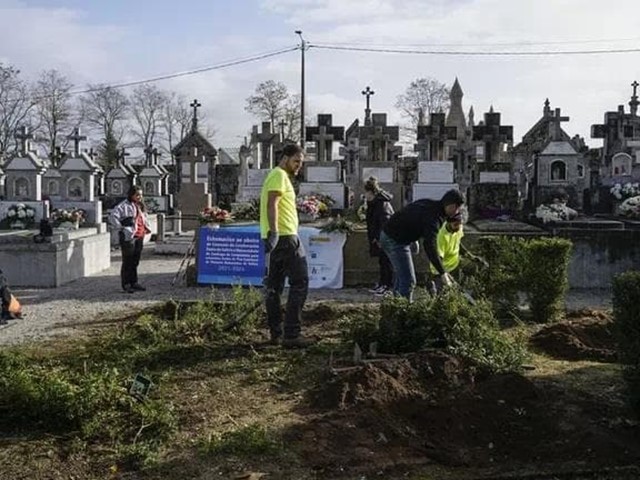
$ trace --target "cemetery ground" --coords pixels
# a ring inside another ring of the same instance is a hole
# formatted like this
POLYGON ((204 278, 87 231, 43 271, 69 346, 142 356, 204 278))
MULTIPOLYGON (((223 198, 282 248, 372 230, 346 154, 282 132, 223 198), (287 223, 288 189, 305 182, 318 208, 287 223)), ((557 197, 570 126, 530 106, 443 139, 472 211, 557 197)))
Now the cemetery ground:
MULTIPOLYGON (((354 363, 353 338, 367 338, 371 333, 369 320, 381 314, 380 302, 361 291, 313 292, 305 312, 305 330, 320 341, 308 350, 287 350, 267 345, 263 311, 241 317, 259 295, 251 290, 167 288, 180 260, 161 259, 155 279, 145 267, 158 260, 147 255, 141 269, 151 287, 164 285, 163 294, 145 292, 141 297, 127 297, 116 290, 118 263, 110 269, 110 275, 86 278, 59 291, 49 289, 37 304, 38 292, 31 292, 31 303, 44 311, 75 303, 73 294, 90 304, 88 289, 99 289, 109 310, 83 310, 45 332, 24 330, 28 342, 15 340, 0 353, 0 432, 0 478, 296 479, 636 479, 640 473, 640 428, 626 401, 626 391, 617 358, 607 297, 569 294, 566 318, 554 323, 505 325, 485 338, 466 332, 466 341, 497 340, 480 351, 447 336, 448 349, 436 340, 428 349, 396 355, 363 356, 364 361, 354 363), (144 401, 129 394, 132 378, 139 372, 154 382, 144 401)), ((484 313, 457 297, 450 299, 459 318, 484 313)), ((386 313, 400 310, 393 300, 384 300, 386 313)), ((443 307, 426 301, 415 307, 429 309, 443 307)), ((20 324, 0 331, 8 334, 20 324)))

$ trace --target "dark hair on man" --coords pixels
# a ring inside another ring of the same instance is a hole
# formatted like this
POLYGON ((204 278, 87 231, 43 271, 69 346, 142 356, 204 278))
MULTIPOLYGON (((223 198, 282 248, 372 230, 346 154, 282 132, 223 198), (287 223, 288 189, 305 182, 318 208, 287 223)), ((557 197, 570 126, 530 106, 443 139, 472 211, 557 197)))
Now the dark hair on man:
POLYGON ((370 177, 365 181, 364 186, 364 190, 373 193, 378 193, 381 189, 377 178, 375 177, 370 177))
MULTIPOLYGON (((127 200, 130 202, 134 202, 133 198, 139 191, 142 195, 143 190, 141 186, 137 185, 132 185, 129 189, 127 193, 127 200)), ((144 202, 136 202, 136 203, 139 207, 141 211, 145 211, 145 207, 144 202)))
POLYGON ((454 204, 460 206, 464 204, 464 198, 461 192, 455 189, 451 189, 444 194, 441 200, 444 206, 454 204))
POLYGON ((303 152, 304 151, 302 147, 297 144, 293 143, 287 143, 289 144, 285 144, 282 148, 280 160, 284 157, 291 157, 303 152))

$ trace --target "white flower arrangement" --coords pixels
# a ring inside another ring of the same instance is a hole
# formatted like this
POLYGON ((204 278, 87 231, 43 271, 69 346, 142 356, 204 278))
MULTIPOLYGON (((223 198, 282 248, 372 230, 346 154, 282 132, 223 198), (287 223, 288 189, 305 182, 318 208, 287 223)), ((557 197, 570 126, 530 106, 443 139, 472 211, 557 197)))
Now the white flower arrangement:
POLYGON ((537 207, 535 217, 539 219, 544 223, 570 220, 577 217, 578 213, 573 209, 562 203, 555 203, 551 204, 543 204, 537 207))
POLYGON ((11 205, 7 211, 6 217, 2 223, 11 228, 30 228, 35 222, 35 210, 34 208, 23 203, 19 203, 17 204, 11 205))
POLYGON ((617 183, 610 189, 610 193, 618 200, 624 200, 631 197, 640 196, 640 183, 636 182, 634 183, 628 182, 623 185, 619 183, 617 183))
POLYGON ((637 219, 640 218, 640 196, 633 196, 635 197, 630 197, 624 200, 618 208, 619 215, 629 218, 637 219))

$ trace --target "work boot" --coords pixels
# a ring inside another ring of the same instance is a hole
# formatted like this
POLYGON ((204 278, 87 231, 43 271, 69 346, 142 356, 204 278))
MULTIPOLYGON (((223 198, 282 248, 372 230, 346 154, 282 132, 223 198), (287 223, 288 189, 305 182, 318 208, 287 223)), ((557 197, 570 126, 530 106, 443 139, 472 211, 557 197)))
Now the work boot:
POLYGON ((134 283, 136 284, 131 285, 131 288, 135 291, 146 291, 146 288, 138 283, 134 283))
POLYGON ((282 347, 285 349, 301 349, 306 348, 314 344, 316 340, 300 335, 293 338, 284 338, 282 341, 282 347))
POLYGON ((134 288, 130 285, 126 284, 128 285, 123 285, 122 288, 125 293, 133 293, 135 292, 134 288))

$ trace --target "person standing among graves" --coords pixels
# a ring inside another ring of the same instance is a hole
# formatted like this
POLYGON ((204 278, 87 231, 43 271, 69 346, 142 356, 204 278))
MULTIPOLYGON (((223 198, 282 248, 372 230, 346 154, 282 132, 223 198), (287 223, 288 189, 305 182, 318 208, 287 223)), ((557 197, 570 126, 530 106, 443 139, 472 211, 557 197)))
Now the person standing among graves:
POLYGON ((371 257, 378 257, 380 271, 378 284, 370 291, 377 295, 383 295, 387 292, 393 290, 393 269, 388 256, 380 247, 380 235, 383 227, 394 212, 393 208, 390 202, 392 197, 380 187, 378 181, 375 177, 371 177, 364 183, 364 194, 367 202, 366 211, 366 221, 369 246, 369 252, 371 257))
POLYGON ((453 189, 446 192, 439 201, 424 199, 418 200, 409 204, 392 216, 383 228, 380 238, 380 244, 390 260, 394 270, 394 293, 411 300, 416 281, 415 271, 412 258, 412 248, 417 252, 418 241, 422 239, 428 260, 435 268, 437 272, 437 278, 446 286, 451 285, 452 279, 445 270, 437 250, 437 235, 446 217, 452 217, 459 213, 461 207, 464 203, 464 198, 458 190, 453 189))
POLYGON ((301 313, 307 297, 309 280, 306 255, 298 234, 298 216, 296 206, 296 195, 290 177, 297 175, 302 165, 304 154, 303 148, 295 144, 288 144, 283 147, 280 163, 268 174, 263 183, 260 200, 260 233, 265 246, 267 274, 265 281, 267 318, 272 344, 281 344, 285 348, 305 348, 313 342, 301 335, 301 313), (285 278, 288 278, 290 288, 284 318, 284 332, 282 326, 281 296, 284 288, 285 278))
POLYGON ((144 236, 151 231, 145 209, 142 188, 138 186, 132 186, 128 192, 127 197, 113 209, 110 215, 110 224, 118 231, 119 241, 122 256, 121 277, 121 285, 124 292, 129 293, 146 290, 146 288, 139 284, 137 271, 143 247, 144 236))

